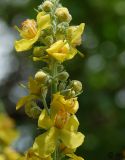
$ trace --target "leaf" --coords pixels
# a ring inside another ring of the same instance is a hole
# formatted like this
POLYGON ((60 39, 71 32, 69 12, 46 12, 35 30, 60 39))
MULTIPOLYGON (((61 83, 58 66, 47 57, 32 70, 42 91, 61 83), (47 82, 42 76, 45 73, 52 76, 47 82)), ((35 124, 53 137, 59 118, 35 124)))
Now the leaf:
POLYGON ((77 52, 83 59, 85 55, 78 50, 77 49, 77 52))

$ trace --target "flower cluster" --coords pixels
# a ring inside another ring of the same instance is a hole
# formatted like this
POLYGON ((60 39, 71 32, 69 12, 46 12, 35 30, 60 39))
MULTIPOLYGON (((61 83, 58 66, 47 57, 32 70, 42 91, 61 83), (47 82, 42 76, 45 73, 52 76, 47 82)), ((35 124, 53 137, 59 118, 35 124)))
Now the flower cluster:
POLYGON ((15 109, 19 109, 24 106, 26 114, 30 117, 38 119, 38 127, 44 130, 44 133, 36 137, 33 145, 25 154, 20 160, 60 160, 64 158, 64 157, 71 160, 83 160, 83 158, 76 155, 74 153, 79 146, 84 142, 84 135, 80 132, 78 132, 79 122, 75 114, 79 107, 77 97, 82 91, 82 82, 75 80, 69 80, 69 75, 66 71, 63 65, 63 62, 72 59, 78 53, 82 54, 75 48, 81 44, 82 39, 81 37, 84 30, 84 22, 78 26, 69 26, 72 18, 67 8, 63 7, 59 2, 59 0, 46 0, 38 7, 36 20, 32 19, 28 19, 22 23, 22 27, 20 28, 16 27, 20 34, 21 40, 15 41, 15 47, 17 52, 32 50, 32 55, 33 61, 42 61, 46 63, 46 66, 39 70, 34 76, 35 77, 30 77, 28 83, 26 87, 30 93, 28 95, 23 97, 19 100, 15 109), (47 102, 47 97, 51 98, 50 106, 47 102), (42 108, 38 105, 39 103, 43 104, 44 108, 42 108))

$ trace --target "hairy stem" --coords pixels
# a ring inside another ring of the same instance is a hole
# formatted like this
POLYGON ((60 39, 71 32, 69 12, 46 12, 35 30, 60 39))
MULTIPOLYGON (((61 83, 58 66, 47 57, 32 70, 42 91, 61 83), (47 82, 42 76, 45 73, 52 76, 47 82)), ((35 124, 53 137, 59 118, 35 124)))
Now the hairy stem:
POLYGON ((52 95, 57 92, 57 83, 58 83, 56 79, 55 78, 57 74, 57 63, 53 58, 51 61, 51 74, 52 78, 51 91, 51 97, 52 99, 52 95))

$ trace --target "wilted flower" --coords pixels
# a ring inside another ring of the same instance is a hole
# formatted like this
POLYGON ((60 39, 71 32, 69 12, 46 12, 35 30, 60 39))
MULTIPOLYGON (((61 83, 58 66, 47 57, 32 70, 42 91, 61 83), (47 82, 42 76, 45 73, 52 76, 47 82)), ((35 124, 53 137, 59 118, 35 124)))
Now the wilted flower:
POLYGON ((8 145, 12 143, 17 137, 19 134, 17 130, 15 128, 15 124, 13 120, 5 114, 1 113, 0 116, 0 140, 3 144, 8 145))

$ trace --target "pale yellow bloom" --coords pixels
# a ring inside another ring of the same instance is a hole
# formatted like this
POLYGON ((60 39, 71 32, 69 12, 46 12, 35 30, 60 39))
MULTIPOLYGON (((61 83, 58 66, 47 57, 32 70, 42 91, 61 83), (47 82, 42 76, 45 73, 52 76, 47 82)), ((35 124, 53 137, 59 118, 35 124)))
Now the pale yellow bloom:
POLYGON ((48 54, 57 60, 57 61, 62 62, 66 60, 71 59, 74 57, 77 52, 77 50, 71 47, 70 46, 66 41, 60 40, 56 42, 50 46, 51 47, 46 50, 48 54))
POLYGON ((7 160, 16 160, 20 158, 21 156, 21 155, 11 148, 10 147, 6 147, 3 152, 3 153, 6 157, 7 160))
POLYGON ((10 147, 6 147, 2 150, 4 151, 0 154, 0 160, 18 160, 21 156, 21 155, 11 148, 10 147))
POLYGON ((33 44, 37 41, 41 34, 41 30, 42 31, 50 26, 50 16, 49 14, 45 14, 45 12, 41 12, 39 13, 38 13, 37 17, 37 21, 33 20, 29 20, 29 19, 23 22, 22 24, 22 28, 20 29, 19 30, 17 26, 17 28, 20 33, 20 36, 23 38, 20 40, 15 42, 15 47, 17 52, 26 51, 32 48, 33 44))
POLYGON ((6 160, 5 156, 1 154, 0 155, 0 160, 6 160))
POLYGON ((56 112, 60 110, 61 107, 62 109, 67 111, 68 113, 75 114, 77 111, 79 107, 79 102, 78 104, 77 98, 64 99, 66 98, 58 92, 59 93, 57 93, 53 95, 53 99, 51 103, 51 106, 52 110, 56 112))
POLYGON ((18 134, 17 130, 15 130, 15 124, 13 120, 5 114, 2 114, 1 112, 0 117, 0 141, 1 141, 7 145, 11 144, 16 138, 17 138, 18 134))
POLYGON ((45 157, 47 157, 53 153, 56 147, 57 141, 60 140, 61 140, 63 144, 67 147, 71 149, 75 149, 82 144, 84 140, 84 136, 82 133, 78 132, 77 132, 79 124, 78 120, 75 115, 70 116, 69 113, 64 110, 63 111, 60 107, 60 110, 53 114, 52 111, 50 111, 50 116, 48 116, 48 115, 45 110, 43 110, 39 118, 38 123, 39 127, 44 129, 48 129, 46 132, 36 138, 33 147, 35 153, 44 158, 45 157), (52 116, 52 115, 54 115, 55 114, 55 116, 52 116), (50 117, 51 116, 51 118, 50 117))
POLYGON ((69 157, 71 158, 68 160, 84 160, 82 157, 78 156, 73 153, 71 154, 67 154, 68 158, 69 157))
POLYGON ((45 158, 42 158, 40 157, 36 154, 34 152, 32 148, 31 148, 26 152, 25 156, 22 157, 17 160, 52 160, 52 158, 50 156, 45 158))
POLYGON ((76 46, 81 44, 82 38, 81 37, 83 33, 85 25, 83 22, 82 24, 81 24, 78 26, 70 26, 68 29, 67 33, 67 37, 69 42, 72 46, 76 47, 76 46))

